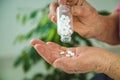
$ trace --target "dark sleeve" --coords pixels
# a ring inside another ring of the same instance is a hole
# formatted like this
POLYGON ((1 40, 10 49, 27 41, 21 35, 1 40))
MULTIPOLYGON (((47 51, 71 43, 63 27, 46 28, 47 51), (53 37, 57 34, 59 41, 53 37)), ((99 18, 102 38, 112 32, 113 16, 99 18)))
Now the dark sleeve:
POLYGON ((106 75, 104 74, 96 74, 98 75, 94 75, 96 76, 91 79, 92 80, 114 80, 112 79, 106 75))

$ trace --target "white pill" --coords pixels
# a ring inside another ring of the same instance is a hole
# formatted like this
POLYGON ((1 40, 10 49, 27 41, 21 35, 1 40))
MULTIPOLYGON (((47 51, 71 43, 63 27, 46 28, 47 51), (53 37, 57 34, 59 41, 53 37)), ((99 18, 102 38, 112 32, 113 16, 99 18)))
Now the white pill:
POLYGON ((73 53, 71 53, 71 56, 75 56, 75 54, 73 53))
POLYGON ((59 53, 62 55, 66 53, 63 51, 59 53))
POLYGON ((67 54, 66 53, 66 57, 71 57, 71 55, 67 54))
POLYGON ((76 54, 71 51, 67 51, 67 54, 71 56, 71 57, 76 56, 74 55, 76 54))

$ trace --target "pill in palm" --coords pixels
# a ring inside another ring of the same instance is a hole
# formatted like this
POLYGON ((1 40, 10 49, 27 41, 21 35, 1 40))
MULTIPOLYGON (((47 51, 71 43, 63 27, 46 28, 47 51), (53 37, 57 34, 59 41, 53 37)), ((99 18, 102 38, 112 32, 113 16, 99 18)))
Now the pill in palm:
POLYGON ((71 51, 67 51, 67 54, 71 56, 71 57, 76 56, 74 55, 76 54, 71 51))
POLYGON ((66 53, 66 57, 71 57, 71 55, 67 54, 66 53))
POLYGON ((66 51, 68 52, 61 51, 60 54, 63 55, 64 55, 64 53, 66 57, 71 57, 75 56, 75 53, 71 51, 66 51), (66 54, 65 54, 65 53, 66 53, 66 54))
POLYGON ((66 53, 63 51, 59 53, 62 55, 66 53))

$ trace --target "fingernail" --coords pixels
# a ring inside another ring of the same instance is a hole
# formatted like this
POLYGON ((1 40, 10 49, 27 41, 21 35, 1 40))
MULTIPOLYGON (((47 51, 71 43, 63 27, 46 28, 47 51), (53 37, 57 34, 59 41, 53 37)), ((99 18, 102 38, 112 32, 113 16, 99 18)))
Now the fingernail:
POLYGON ((35 39, 31 39, 33 40, 30 40, 30 43, 33 47, 35 45, 34 42, 35 39))
POLYGON ((51 19, 52 22, 55 23, 57 22, 56 17, 57 16, 52 16, 51 19))
POLYGON ((54 21, 55 16, 53 16, 52 15, 51 20, 54 21))

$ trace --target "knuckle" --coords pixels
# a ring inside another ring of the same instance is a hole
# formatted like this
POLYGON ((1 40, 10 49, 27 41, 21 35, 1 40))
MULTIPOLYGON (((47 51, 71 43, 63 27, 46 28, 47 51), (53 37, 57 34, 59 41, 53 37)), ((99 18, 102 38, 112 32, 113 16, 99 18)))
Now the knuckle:
POLYGON ((85 16, 89 17, 97 12, 95 8, 88 8, 87 7, 86 12, 89 12, 85 14, 87 15, 85 16))
POLYGON ((51 18, 51 14, 49 12, 48 17, 50 20, 51 18))
POLYGON ((52 7, 54 7, 58 5, 57 2, 54 2, 49 5, 52 7))
POLYGON ((53 7, 54 3, 55 2, 51 3, 50 2, 50 7, 53 7))

